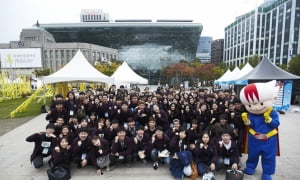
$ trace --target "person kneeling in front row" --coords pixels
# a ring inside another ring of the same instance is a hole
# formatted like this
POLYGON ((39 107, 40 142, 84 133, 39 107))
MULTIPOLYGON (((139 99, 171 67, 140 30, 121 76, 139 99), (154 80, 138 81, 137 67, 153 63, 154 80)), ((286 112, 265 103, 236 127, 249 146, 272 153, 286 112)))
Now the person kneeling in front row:
POLYGON ((42 167, 43 163, 43 159, 44 157, 48 157, 53 152, 53 148, 54 148, 57 142, 56 140, 56 136, 54 135, 55 129, 55 125, 50 123, 46 127, 46 132, 42 132, 36 133, 26 138, 26 141, 29 142, 34 142, 35 144, 33 152, 31 155, 30 159, 34 166, 34 167, 38 169, 38 168, 42 167))
POLYGON ((128 137, 126 135, 126 129, 125 131, 124 127, 119 127, 117 132, 117 136, 114 139, 112 143, 111 149, 110 160, 113 165, 117 165, 115 164, 119 161, 123 161, 124 165, 125 163, 127 167, 130 167, 130 163, 132 160, 132 140, 128 137))

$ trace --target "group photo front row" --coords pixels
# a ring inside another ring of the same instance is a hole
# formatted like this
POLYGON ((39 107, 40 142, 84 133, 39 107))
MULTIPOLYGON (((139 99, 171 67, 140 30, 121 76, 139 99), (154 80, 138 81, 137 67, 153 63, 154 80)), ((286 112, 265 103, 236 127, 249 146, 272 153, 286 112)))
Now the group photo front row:
POLYGON ((249 113, 239 98, 233 91, 223 90, 214 92, 196 87, 191 88, 187 91, 183 88, 177 91, 172 88, 159 87, 155 91, 151 91, 147 88, 140 92, 134 89, 128 91, 121 85, 119 89, 112 85, 107 92, 102 89, 88 89, 77 94, 71 91, 65 95, 59 94, 55 95, 46 116, 48 123, 45 129, 28 136, 25 141, 34 143, 34 148, 29 160, 36 169, 40 168, 46 164, 50 167, 47 171, 49 179, 59 178, 64 179, 70 179, 73 163, 79 169, 89 166, 95 168, 95 173, 102 175, 107 171, 112 171, 121 166, 128 168, 137 163, 144 164, 145 168, 151 168, 155 171, 162 166, 167 167, 174 178, 181 179, 188 177, 194 178, 211 175, 229 170, 241 173, 240 169, 242 165, 240 159, 244 150, 246 137, 248 133, 244 123, 248 120, 243 113, 249 113))

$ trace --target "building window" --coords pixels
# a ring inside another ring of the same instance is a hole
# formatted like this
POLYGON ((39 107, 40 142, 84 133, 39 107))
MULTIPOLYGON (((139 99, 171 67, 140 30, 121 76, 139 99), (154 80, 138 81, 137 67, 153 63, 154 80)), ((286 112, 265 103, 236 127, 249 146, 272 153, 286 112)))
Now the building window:
POLYGON ((59 54, 58 50, 55 50, 55 58, 58 59, 59 55, 59 54))
POLYGON ((36 39, 36 37, 32 36, 28 36, 30 37, 24 37, 24 40, 33 41, 37 40, 36 39))
POLYGON ((44 58, 47 59, 48 58, 47 51, 48 50, 44 50, 44 58))
POLYGON ((64 50, 61 50, 61 58, 64 58, 65 57, 64 50))
POLYGON ((51 50, 49 51, 50 55, 50 59, 53 59, 54 55, 53 54, 53 50, 51 50))
POLYGON ((66 56, 68 60, 70 57, 70 50, 66 50, 66 56))

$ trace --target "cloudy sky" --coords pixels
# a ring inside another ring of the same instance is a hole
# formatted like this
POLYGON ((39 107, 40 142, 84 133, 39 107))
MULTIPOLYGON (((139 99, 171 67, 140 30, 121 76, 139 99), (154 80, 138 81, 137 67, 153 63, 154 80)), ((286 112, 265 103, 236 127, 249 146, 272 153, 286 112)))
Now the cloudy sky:
POLYGON ((154 20, 161 19, 192 19, 203 24, 202 36, 211 36, 215 39, 222 38, 224 37, 224 28, 235 20, 236 17, 255 9, 256 5, 260 5, 264 0, 0 0, 0 43, 6 43, 12 40, 18 40, 22 28, 27 28, 32 26, 38 20, 41 24, 46 23, 61 23, 80 22, 80 13, 81 9, 102 9, 105 13, 109 13, 111 19, 150 19, 154 20))

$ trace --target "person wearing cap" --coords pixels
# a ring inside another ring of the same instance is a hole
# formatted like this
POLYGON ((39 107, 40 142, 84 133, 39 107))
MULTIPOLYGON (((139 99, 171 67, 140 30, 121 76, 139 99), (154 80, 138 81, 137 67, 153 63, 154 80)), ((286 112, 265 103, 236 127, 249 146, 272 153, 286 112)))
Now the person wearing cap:
POLYGON ((132 160, 132 140, 128 137, 126 135, 126 131, 124 127, 120 127, 119 126, 117 135, 112 142, 110 158, 112 164, 115 165, 116 165, 118 161, 120 161, 124 163, 128 167, 130 167, 130 164, 132 160))
POLYGON ((60 117, 62 117, 64 120, 64 125, 66 125, 69 119, 69 115, 67 111, 63 106, 63 101, 55 101, 55 108, 51 109, 46 116, 46 120, 50 122, 48 123, 55 123, 57 118, 60 117))
POLYGON ((169 138, 164 132, 162 127, 158 126, 155 131, 155 134, 152 135, 151 142, 151 158, 153 162, 153 166, 154 170, 158 169, 158 161, 159 157, 163 162, 168 165, 170 164, 170 160, 169 153, 170 152, 169 143, 170 139, 169 138))
POLYGON ((88 154, 90 150, 91 142, 90 138, 88 135, 88 129, 86 128, 82 128, 78 129, 78 137, 76 137, 73 141, 72 146, 73 150, 72 152, 73 160, 77 165, 78 168, 81 168, 86 166, 88 162, 87 155, 88 154))
POLYGON ((56 136, 54 135, 55 129, 55 125, 50 123, 46 127, 46 131, 44 132, 35 133, 32 135, 26 138, 26 141, 29 142, 34 142, 34 148, 30 158, 30 160, 33 164, 34 167, 38 169, 38 168, 42 167, 43 163, 43 159, 44 157, 48 157, 52 152, 57 142, 56 140, 56 136))

